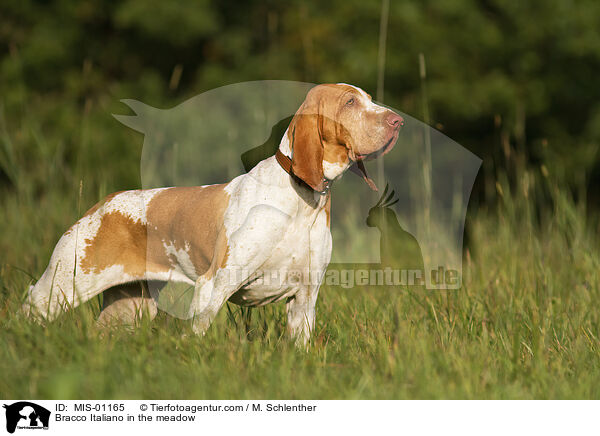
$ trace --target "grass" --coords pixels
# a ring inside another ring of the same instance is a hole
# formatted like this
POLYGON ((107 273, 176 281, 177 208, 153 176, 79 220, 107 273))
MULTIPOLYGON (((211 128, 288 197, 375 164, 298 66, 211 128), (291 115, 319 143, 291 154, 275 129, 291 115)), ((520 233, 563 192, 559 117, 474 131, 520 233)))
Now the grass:
MULTIPOLYGON (((77 217, 78 204, 90 206, 103 194, 120 188, 118 177, 94 176, 96 163, 109 158, 115 150, 99 148, 102 138, 90 133, 83 157, 61 158, 64 144, 44 137, 35 123, 24 122, 15 128, 1 122, 0 127, 0 163, 8 180, 0 189, 0 374, 0 398, 94 398, 257 398, 372 399, 478 398, 497 399, 553 398, 600 398, 600 257, 598 253, 598 228, 591 215, 554 182, 521 169, 517 181, 527 174, 529 182, 514 190, 502 174, 497 179, 498 208, 472 211, 469 221, 469 250, 465 253, 463 287, 457 291, 429 291, 382 287, 346 289, 323 286, 317 306, 317 328, 309 351, 297 350, 285 334, 285 314, 281 304, 254 310, 250 323, 251 333, 246 336, 241 309, 222 310, 205 338, 193 337, 188 323, 162 314, 133 332, 123 329, 105 333, 94 325, 100 306, 98 298, 43 327, 15 315, 28 285, 43 272, 57 238, 77 217), (536 193, 543 184, 550 198, 536 193), (85 173, 82 195, 79 200, 80 181, 85 173)), ((119 171, 137 165, 134 157, 119 163, 119 171)))
MULTIPOLYGON (((285 335, 285 317, 282 305, 269 306, 253 312, 250 338, 245 335, 240 309, 231 305, 231 312, 223 310, 205 338, 193 337, 187 323, 164 315, 132 332, 122 329, 105 334, 93 324, 100 308, 96 300, 43 327, 31 323, 14 315, 29 279, 25 273, 5 266, 2 271, 2 300, 0 304, 0 371, 11 376, 0 379, 0 394, 5 398, 378 398, 596 398, 600 397, 599 342, 599 258, 575 208, 567 203, 560 206, 565 211, 549 221, 544 227, 534 230, 525 224, 516 226, 506 212, 493 217, 478 216, 471 223, 473 246, 467 256, 463 290, 455 291, 410 291, 388 288, 323 288, 318 305, 318 321, 313 344, 308 352, 297 350, 285 335)), ((43 267, 38 258, 46 258, 48 251, 23 257, 22 269, 39 273, 43 267)), ((14 238, 15 232, 4 232, 3 239, 14 238)), ((33 221, 30 232, 39 229, 33 221)))

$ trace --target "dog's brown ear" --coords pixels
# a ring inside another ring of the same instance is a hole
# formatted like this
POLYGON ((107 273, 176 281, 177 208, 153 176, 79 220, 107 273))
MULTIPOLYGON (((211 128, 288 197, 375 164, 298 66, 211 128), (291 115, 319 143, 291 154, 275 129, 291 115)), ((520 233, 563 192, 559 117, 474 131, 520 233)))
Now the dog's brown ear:
POLYGON ((322 141, 321 134, 322 122, 321 115, 317 114, 307 114, 297 113, 293 119, 291 128, 292 160, 292 170, 293 174, 302 180, 313 189, 320 192, 325 189, 323 166, 324 147, 322 141))

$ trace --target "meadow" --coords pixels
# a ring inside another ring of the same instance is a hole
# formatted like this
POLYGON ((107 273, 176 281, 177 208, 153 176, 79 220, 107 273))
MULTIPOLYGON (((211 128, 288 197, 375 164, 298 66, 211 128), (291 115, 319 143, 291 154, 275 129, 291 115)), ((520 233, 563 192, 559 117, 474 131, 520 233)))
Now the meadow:
POLYGON ((461 399, 598 398, 600 394, 600 289, 597 218, 585 208, 584 195, 575 196, 543 168, 520 167, 511 174, 499 172, 493 183, 498 201, 493 207, 470 207, 467 224, 468 244, 464 252, 463 288, 456 291, 433 291, 396 287, 322 287, 317 307, 317 327, 309 350, 300 350, 286 336, 283 303, 253 310, 251 318, 234 304, 223 309, 205 337, 194 337, 187 322, 161 314, 152 322, 143 322, 139 329, 100 330, 94 323, 101 306, 98 298, 46 325, 34 324, 16 314, 28 287, 42 272, 61 233, 101 196, 135 180, 135 170, 124 183, 117 173, 137 166, 134 151, 112 166, 95 163, 111 161, 111 148, 94 148, 102 138, 84 142, 77 159, 61 159, 61 141, 43 137, 34 119, 25 119, 13 128, 0 118, 1 165, 10 179, 0 196, 0 398, 84 399, 121 399, 294 398, 329 399, 461 399), (99 169, 114 168, 115 177, 99 169))

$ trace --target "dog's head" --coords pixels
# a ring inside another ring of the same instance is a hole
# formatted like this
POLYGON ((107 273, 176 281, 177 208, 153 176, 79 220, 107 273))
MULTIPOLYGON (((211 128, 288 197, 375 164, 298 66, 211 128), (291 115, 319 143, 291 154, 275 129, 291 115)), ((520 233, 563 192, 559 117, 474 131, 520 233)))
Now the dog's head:
POLYGON ((354 162, 359 162, 359 168, 363 169, 361 161, 374 158, 390 151, 396 142, 400 128, 404 122, 401 116, 390 110, 372 102, 371 96, 359 88, 345 84, 324 84, 312 88, 287 129, 292 150, 292 167, 293 173, 316 191, 323 191, 326 179, 334 179, 340 175, 354 162))

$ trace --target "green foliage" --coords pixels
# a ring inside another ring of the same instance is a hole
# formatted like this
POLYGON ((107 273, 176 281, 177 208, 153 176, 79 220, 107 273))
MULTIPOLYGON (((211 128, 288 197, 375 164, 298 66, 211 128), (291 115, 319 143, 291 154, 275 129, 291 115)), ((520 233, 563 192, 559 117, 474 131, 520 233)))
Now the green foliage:
POLYGON ((202 1, 190 0, 174 2, 156 2, 144 0, 129 0, 119 5, 114 16, 115 22, 119 28, 132 29, 141 33, 144 38, 158 39, 177 45, 184 44, 214 34, 218 28, 215 15, 208 1, 202 1))
MULTIPOLYGON (((85 153, 78 138, 65 138, 66 131, 76 131, 85 120, 91 141, 109 129, 109 139, 94 147, 119 147, 124 137, 117 124, 106 119, 107 112, 125 110, 116 103, 122 98, 137 98, 153 106, 168 107, 200 92, 229 83, 259 79, 288 79, 312 82, 345 81, 375 93, 380 6, 377 1, 287 2, 150 2, 143 0, 116 2, 59 0, 41 3, 26 1, 6 2, 0 6, 0 96, 9 124, 19 122, 21 114, 34 112, 47 138, 71 142, 64 147, 69 154, 85 153)), ((391 3, 390 8, 386 70, 385 102, 407 113, 422 117, 419 94, 418 53, 426 55, 430 108, 433 124, 485 159, 498 157, 495 144, 499 131, 508 137, 512 148, 520 147, 531 161, 545 160, 547 167, 569 180, 582 171, 588 176, 598 162, 597 145, 600 138, 597 72, 600 68, 600 6, 594 0, 583 0, 574 4, 567 0, 553 0, 547 3, 461 0, 442 2, 408 1, 391 3)))

